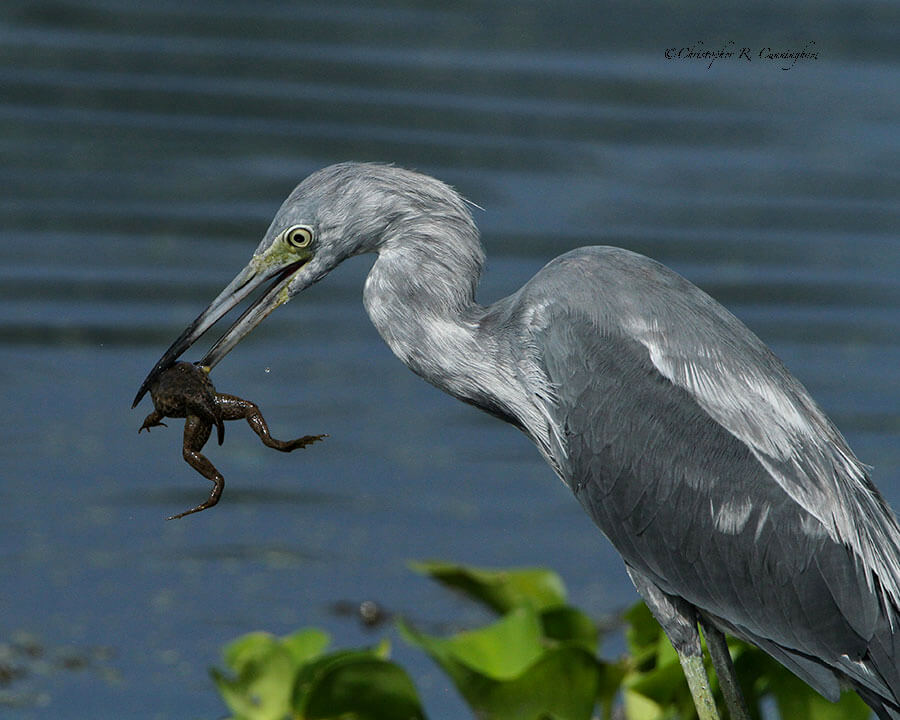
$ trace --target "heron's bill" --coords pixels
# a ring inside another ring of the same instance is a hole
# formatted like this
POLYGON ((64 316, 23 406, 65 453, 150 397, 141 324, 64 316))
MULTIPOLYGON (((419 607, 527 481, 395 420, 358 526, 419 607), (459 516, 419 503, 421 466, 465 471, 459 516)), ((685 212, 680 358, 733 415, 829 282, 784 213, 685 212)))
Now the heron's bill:
POLYGON ((309 261, 307 257, 268 272, 259 269, 259 265, 251 261, 212 302, 177 338, 158 361, 142 383, 134 399, 132 408, 136 407, 158 376, 174 364, 176 360, 219 320, 262 285, 271 280, 271 284, 249 308, 237 319, 214 345, 199 363, 208 372, 245 336, 276 308, 288 300, 287 286, 296 273, 309 261))

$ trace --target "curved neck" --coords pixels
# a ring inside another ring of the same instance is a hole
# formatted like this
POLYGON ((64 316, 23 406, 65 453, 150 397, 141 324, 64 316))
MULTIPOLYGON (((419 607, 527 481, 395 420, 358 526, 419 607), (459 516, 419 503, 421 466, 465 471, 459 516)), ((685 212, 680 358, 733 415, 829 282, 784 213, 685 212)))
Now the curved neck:
POLYGON ((515 305, 515 295, 486 308, 476 303, 474 298, 482 262, 482 251, 474 232, 467 240, 468 246, 455 237, 453 242, 443 241, 444 233, 437 237, 414 234, 382 242, 376 249, 378 256, 365 282, 364 303, 373 324, 395 354, 411 369, 433 385, 518 427, 531 437, 554 468, 559 469, 552 428, 544 402, 551 394, 535 359, 528 355, 523 338, 498 318, 507 315, 515 305))
POLYGON ((484 310, 474 299, 482 262, 479 242, 473 237, 469 246, 451 247, 414 231, 382 242, 376 251, 378 256, 366 280, 363 297, 365 307, 375 327, 397 357, 420 376, 451 395, 495 412, 488 390, 495 348, 479 331, 484 310))

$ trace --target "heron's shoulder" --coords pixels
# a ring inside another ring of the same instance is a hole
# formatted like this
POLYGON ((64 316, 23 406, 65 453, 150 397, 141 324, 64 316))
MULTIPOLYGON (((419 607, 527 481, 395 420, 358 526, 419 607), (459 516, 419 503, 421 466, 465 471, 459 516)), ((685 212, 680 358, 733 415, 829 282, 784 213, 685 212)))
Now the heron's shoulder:
POLYGON ((634 327, 642 327, 648 323, 665 328, 667 337, 673 341, 683 330, 692 328, 699 334, 707 334, 717 326, 728 326, 745 341, 753 344, 753 337, 728 312, 705 293, 676 272, 657 261, 635 252, 612 246, 587 246, 566 252, 548 263, 509 300, 511 309, 515 309, 526 323, 537 329, 561 320, 577 317, 586 321, 586 325, 605 333, 630 335, 634 327))
POLYGON ((568 274, 575 272, 587 278, 607 277, 611 279, 646 281, 665 281, 679 276, 672 270, 661 263, 645 255, 621 247, 597 245, 575 248, 560 255, 549 262, 539 274, 550 274, 561 272, 568 274))
POLYGON ((531 292, 583 284, 594 287, 599 283, 606 283, 613 287, 632 284, 666 286, 679 276, 664 265, 646 256, 623 248, 611 246, 587 246, 571 250, 553 259, 538 272, 526 286, 531 292))

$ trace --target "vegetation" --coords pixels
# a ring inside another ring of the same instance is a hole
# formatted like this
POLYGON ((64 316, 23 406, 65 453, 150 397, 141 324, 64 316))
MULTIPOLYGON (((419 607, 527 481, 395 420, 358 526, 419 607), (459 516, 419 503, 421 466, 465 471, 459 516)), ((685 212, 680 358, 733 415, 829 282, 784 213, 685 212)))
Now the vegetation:
MULTIPOLYGON (((600 632, 596 623, 582 611, 568 604, 560 576, 545 569, 488 570, 442 563, 418 563, 413 568, 491 609, 499 617, 486 626, 445 637, 431 637, 400 620, 397 627, 405 641, 424 650, 449 677, 476 717, 485 720, 688 720, 696 716, 675 652, 644 604, 637 604, 623 615, 628 653, 619 659, 603 659, 597 655, 600 632)), ((422 720, 427 717, 413 683, 404 669, 390 660, 388 640, 370 648, 328 651, 330 638, 320 629, 305 629, 281 638, 260 631, 242 636, 224 648, 225 671, 213 669, 211 674, 234 720, 338 720, 422 720)), ((845 693, 838 704, 831 704, 759 650, 738 641, 728 641, 753 718, 778 716, 795 720, 867 720, 871 712, 854 693, 845 693)))

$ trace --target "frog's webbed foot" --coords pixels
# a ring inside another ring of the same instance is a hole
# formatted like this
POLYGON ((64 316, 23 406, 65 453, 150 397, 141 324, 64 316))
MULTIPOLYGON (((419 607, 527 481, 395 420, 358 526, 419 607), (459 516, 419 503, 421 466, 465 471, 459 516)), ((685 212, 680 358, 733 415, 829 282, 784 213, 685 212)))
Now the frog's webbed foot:
POLYGON ((151 427, 155 427, 160 426, 167 427, 167 425, 161 421, 164 415, 158 411, 155 410, 147 415, 137 433, 139 433, 146 429, 149 433, 151 427))
POLYGON ((167 517, 167 520, 178 519, 190 514, 202 511, 217 504, 218 501, 224 488, 224 479, 219 475, 215 485, 208 499, 199 505, 183 512, 167 517))
MULTIPOLYGON (((309 445, 329 437, 329 434, 320 434, 318 435, 309 435, 290 441, 284 442, 284 451, 289 452, 293 450, 303 448, 309 445)), ((274 441, 278 443, 282 441, 274 441)))

